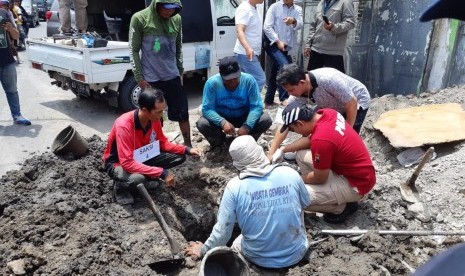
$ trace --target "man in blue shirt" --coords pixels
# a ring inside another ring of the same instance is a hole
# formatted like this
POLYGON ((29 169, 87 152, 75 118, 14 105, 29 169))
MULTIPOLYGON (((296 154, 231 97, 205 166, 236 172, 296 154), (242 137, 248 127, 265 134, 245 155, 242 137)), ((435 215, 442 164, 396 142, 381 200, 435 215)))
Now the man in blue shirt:
POLYGON ((264 42, 265 51, 272 60, 272 67, 264 100, 266 109, 274 105, 274 98, 277 88, 279 89, 279 99, 282 105, 286 105, 287 103, 288 94, 281 86, 277 87, 276 78, 278 71, 285 65, 293 62, 289 53, 294 47, 296 39, 296 31, 303 28, 302 8, 294 4, 294 0, 280 0, 270 6, 267 12, 264 23, 264 42))
POLYGON ((303 217, 304 208, 310 204, 310 198, 300 175, 290 167, 270 164, 263 150, 250 135, 246 135, 237 138, 232 142, 229 151, 239 175, 230 180, 226 187, 220 204, 217 221, 209 238, 204 245, 200 242, 190 242, 185 251, 186 256, 201 257, 210 250, 218 246, 225 246, 230 239, 236 220, 241 230, 241 235, 233 242, 232 249, 241 254, 249 261, 256 265, 266 268, 285 268, 299 263, 305 255, 308 249, 308 242, 303 217))
POLYGON ((202 115, 196 124, 199 131, 207 140, 212 148, 222 145, 224 142, 227 134, 232 136, 251 135, 257 140, 271 125, 272 121, 267 112, 264 112, 259 90, 257 83, 253 77, 246 73, 242 73, 235 57, 231 56, 220 59, 219 66, 220 73, 215 75, 208 79, 204 87, 202 106, 202 115))

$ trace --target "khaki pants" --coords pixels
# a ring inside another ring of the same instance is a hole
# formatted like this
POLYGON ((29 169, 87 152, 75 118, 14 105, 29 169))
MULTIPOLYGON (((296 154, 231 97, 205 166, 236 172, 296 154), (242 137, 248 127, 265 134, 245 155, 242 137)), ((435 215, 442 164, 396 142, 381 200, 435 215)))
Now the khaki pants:
MULTIPOLYGON (((330 213, 339 214, 344 210, 347 202, 356 202, 362 199, 363 196, 359 194, 355 188, 351 186, 346 178, 337 174, 332 171, 331 170, 328 179, 326 183, 318 185, 314 185, 306 184, 307 190, 310 196, 311 204, 304 210, 312 212, 330 213)), ((311 152, 310 150, 301 150, 297 152, 296 160, 303 176, 314 170, 311 152)))
MULTIPOLYGON (((88 22, 87 15, 87 9, 86 11, 87 4, 87 0, 74 0, 74 7, 76 24, 76 28, 80 31, 87 31, 88 22)), ((61 30, 66 32, 70 31, 71 27, 70 4, 70 0, 58 0, 59 2, 60 21, 61 25, 61 30)))

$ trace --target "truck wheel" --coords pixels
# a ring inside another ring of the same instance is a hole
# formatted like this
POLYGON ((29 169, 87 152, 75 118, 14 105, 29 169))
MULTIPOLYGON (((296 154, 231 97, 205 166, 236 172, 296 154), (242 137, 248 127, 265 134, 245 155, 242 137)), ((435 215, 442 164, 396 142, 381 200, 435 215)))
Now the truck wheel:
POLYGON ((138 84, 132 75, 127 77, 123 80, 123 81, 118 95, 119 105, 123 111, 127 112, 128 111, 135 110, 133 109, 139 108, 138 102, 139 96, 142 91, 142 90, 138 85, 138 84))

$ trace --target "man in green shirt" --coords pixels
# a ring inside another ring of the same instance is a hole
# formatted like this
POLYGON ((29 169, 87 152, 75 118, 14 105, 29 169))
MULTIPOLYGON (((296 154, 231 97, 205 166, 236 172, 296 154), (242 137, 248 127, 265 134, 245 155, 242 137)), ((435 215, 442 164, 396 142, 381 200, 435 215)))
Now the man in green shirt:
POLYGON ((180 12, 182 8, 182 3, 178 0, 154 0, 148 7, 134 14, 131 19, 129 34, 130 55, 134 76, 140 87, 144 89, 149 86, 163 90, 168 108, 168 119, 179 122, 180 129, 183 136, 185 146, 191 147, 190 130, 187 96, 183 90, 182 81, 183 68, 182 57, 182 28, 180 12))

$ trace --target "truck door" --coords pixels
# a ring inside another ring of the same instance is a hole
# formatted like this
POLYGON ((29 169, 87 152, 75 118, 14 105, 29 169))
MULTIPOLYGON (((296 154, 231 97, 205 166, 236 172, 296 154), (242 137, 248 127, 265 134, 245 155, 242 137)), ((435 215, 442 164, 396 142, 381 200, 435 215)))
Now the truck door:
POLYGON ((215 48, 212 65, 210 75, 218 72, 218 68, 216 65, 218 60, 226 56, 234 55, 233 49, 236 41, 235 16, 235 11, 240 1, 236 0, 213 0, 215 12, 212 14, 216 15, 216 22, 214 22, 215 28, 214 32, 215 40, 215 48))

